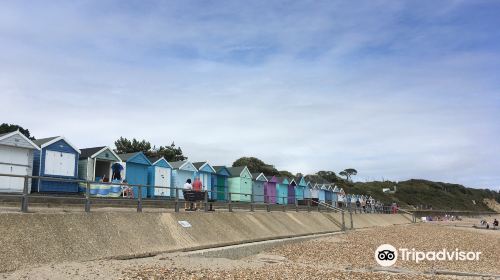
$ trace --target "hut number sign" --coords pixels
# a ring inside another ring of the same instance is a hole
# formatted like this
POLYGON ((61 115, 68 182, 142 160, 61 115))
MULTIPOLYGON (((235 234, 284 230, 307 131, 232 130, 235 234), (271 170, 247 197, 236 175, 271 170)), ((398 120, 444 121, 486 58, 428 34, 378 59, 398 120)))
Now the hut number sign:
POLYGON ((178 222, 182 227, 187 228, 192 227, 192 225, 187 221, 178 221, 178 222))

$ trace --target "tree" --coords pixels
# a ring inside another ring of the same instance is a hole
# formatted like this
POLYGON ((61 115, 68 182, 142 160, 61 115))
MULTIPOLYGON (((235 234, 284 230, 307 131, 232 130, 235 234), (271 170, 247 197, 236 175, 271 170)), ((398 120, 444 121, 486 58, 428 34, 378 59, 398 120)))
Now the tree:
POLYGON ((319 171, 315 174, 321 177, 329 182, 334 183, 339 181, 339 179, 335 172, 331 171, 319 171))
POLYGON ((168 146, 159 146, 159 148, 153 147, 152 149, 149 141, 143 140, 139 141, 135 139, 129 140, 121 136, 115 143, 116 149, 118 153, 125 153, 142 152, 146 155, 152 157, 163 157, 169 162, 185 160, 188 158, 183 155, 182 149, 176 146, 174 142, 168 146))
POLYGON ((116 151, 119 153, 127 153, 142 152, 148 155, 150 154, 148 154, 151 150, 151 144, 145 140, 139 141, 134 138, 130 142, 127 138, 121 137, 116 141, 115 140, 116 151))
POLYGON ((159 149, 155 151, 157 156, 162 157, 164 157, 167 161, 171 162, 178 161, 182 161, 187 159, 187 157, 183 155, 182 149, 180 147, 176 147, 174 142, 169 146, 160 146, 159 149))
POLYGON ((0 134, 8 133, 19 130, 23 135, 32 140, 35 140, 35 137, 31 136, 29 130, 22 127, 18 125, 12 124, 2 123, 0 126, 0 134))
POLYGON ((357 174, 357 170, 352 168, 347 168, 349 169, 345 169, 345 170, 340 172, 339 175, 344 176, 345 176, 347 181, 353 181, 351 180, 352 176, 358 175, 357 174))
POLYGON ((294 176, 291 172, 284 170, 283 171, 279 171, 279 176, 281 177, 294 178, 294 176))
POLYGON ((233 162, 232 166, 234 167, 239 166, 247 166, 251 173, 263 173, 266 175, 280 175, 279 171, 271 165, 265 163, 261 160, 257 158, 253 157, 242 157, 233 162))

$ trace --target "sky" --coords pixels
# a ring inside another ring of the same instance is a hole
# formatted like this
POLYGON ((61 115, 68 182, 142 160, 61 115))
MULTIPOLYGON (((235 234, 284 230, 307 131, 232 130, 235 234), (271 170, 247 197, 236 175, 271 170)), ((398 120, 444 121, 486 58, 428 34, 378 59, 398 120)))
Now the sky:
POLYGON ((175 142, 192 161, 208 161, 216 165, 229 165, 240 156, 255 156, 279 169, 308 174, 321 170, 339 171, 350 167, 358 169, 357 181, 425 179, 463 184, 470 187, 499 189, 500 181, 500 1, 226 1, 0 1, 0 121, 22 125, 38 138, 61 135, 80 148, 106 145, 111 146, 118 137, 145 139, 158 146, 175 142))

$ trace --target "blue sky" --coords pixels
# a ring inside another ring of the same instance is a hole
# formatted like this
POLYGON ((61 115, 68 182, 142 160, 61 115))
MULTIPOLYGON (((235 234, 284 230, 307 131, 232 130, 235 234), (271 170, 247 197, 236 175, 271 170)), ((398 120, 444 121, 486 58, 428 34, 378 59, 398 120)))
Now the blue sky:
POLYGON ((307 173, 323 170, 339 171, 350 166, 359 170, 359 181, 369 180, 423 178, 496 189, 500 187, 500 31, 500 2, 496 1, 54 1, 3 1, 0 6, 0 92, 3 105, 0 114, 2 122, 17 123, 28 128, 37 137, 64 135, 81 148, 99 145, 111 145, 118 136, 144 138, 159 146, 176 142, 192 160, 208 160, 216 164, 230 164, 239 156, 256 156, 282 170, 307 173))

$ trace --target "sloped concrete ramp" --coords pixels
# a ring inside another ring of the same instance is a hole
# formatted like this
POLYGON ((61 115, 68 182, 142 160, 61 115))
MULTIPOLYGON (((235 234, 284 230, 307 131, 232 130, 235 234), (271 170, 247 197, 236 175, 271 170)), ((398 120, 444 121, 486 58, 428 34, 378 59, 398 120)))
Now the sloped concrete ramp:
MULTIPOLYGON (((164 213, 98 212, 94 213, 34 213, 30 214, 12 213, 0 213, 0 271, 8 271, 32 265, 66 261, 79 261, 109 258, 124 258, 148 256, 162 252, 183 251, 224 246, 272 239, 340 231, 341 217, 340 213, 296 212, 268 212, 164 213), (183 227, 178 221, 187 221, 191 227, 183 227)), ((408 223, 408 219, 398 215, 356 214, 353 218, 355 228, 408 223)), ((345 214, 346 228, 350 227, 349 215, 345 214)))

